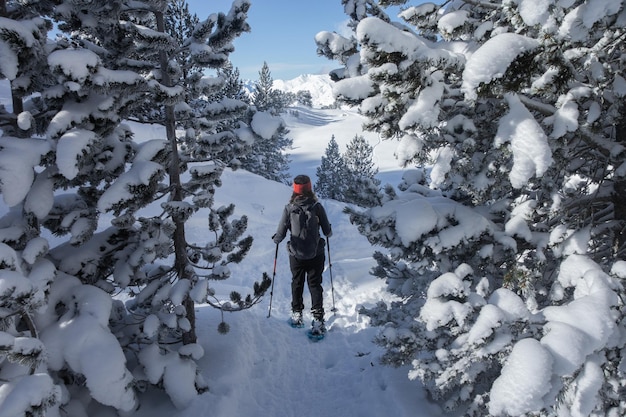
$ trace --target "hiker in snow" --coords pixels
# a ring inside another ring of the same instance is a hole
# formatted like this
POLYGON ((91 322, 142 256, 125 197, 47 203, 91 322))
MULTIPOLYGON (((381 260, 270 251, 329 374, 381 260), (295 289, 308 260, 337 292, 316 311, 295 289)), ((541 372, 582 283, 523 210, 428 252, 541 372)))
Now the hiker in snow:
POLYGON ((290 268, 292 273, 292 311, 291 324, 296 327, 304 327, 302 312, 304 308, 303 295, 305 278, 308 285, 311 298, 311 311, 313 318, 311 334, 322 334, 326 331, 324 323, 322 276, 325 260, 325 241, 320 235, 319 230, 320 226, 326 237, 331 237, 332 231, 325 210, 313 192, 310 178, 305 175, 297 175, 293 181, 293 193, 289 202, 285 207, 276 232, 272 238, 277 245, 285 238, 288 229, 290 233, 290 240, 287 244, 289 255, 290 268))

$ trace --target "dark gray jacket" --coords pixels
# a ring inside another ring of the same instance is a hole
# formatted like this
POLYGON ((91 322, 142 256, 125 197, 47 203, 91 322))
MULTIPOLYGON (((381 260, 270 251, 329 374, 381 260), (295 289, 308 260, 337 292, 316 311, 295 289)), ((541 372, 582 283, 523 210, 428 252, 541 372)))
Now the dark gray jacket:
MULTIPOLYGON (((319 226, 326 237, 330 237, 332 234, 331 224, 330 224, 325 210, 321 204, 313 197, 298 196, 291 202, 285 206, 276 232, 273 238, 274 241, 277 245, 285 239, 288 229, 291 233, 291 219, 290 214, 292 205, 298 205, 304 208, 308 207, 312 207, 312 211, 317 215, 319 226)), ((318 242, 310 242, 311 245, 315 245, 317 248, 316 256, 324 253, 325 243, 324 239, 320 237, 318 242)), ((292 248, 289 241, 287 245, 289 253, 297 258, 299 258, 298 254, 292 248)))

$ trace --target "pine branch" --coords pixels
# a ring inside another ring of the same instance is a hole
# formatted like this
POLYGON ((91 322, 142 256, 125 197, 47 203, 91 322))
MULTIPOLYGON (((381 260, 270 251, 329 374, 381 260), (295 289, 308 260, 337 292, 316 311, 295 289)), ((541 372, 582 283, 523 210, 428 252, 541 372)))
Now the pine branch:
POLYGON ((496 10, 502 8, 501 4, 497 4, 476 0, 462 0, 463 2, 474 6, 488 8, 486 9, 491 9, 496 10))
POLYGON ((230 297, 230 301, 222 301, 212 294, 211 297, 215 301, 207 300, 207 303, 212 307, 222 311, 223 312, 234 312, 248 309, 259 303, 271 285, 271 279, 267 273, 263 273, 262 281, 258 282, 255 282, 253 286, 254 291, 253 294, 249 294, 244 298, 237 292, 231 292, 230 297))

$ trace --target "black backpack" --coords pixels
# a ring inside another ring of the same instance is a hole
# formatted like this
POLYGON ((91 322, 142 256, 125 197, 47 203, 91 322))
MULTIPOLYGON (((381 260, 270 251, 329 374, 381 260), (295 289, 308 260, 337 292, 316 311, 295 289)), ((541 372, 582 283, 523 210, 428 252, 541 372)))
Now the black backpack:
POLYGON ((319 226, 319 220, 315 208, 319 202, 302 207, 296 204, 290 204, 289 208, 291 228, 291 238, 290 243, 291 252, 297 259, 312 259, 317 255, 318 247, 320 241, 319 226))

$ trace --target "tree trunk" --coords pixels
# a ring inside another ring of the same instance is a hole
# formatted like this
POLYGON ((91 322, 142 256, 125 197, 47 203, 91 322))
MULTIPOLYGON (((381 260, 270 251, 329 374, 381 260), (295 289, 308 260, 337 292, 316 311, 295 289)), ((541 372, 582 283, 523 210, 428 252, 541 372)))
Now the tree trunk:
MULTIPOLYGON (((22 97, 16 94, 15 89, 11 88, 13 110, 13 112, 16 116, 23 112, 24 110, 22 97)), ((17 122, 16 120, 16 124, 17 126, 17 122)))
MULTIPOLYGON (((30 332, 30 334, 33 339, 37 339, 39 337, 38 334, 36 327, 28 312, 22 310, 21 314, 21 318, 23 319, 27 326, 30 332)), ((33 363, 31 366, 29 374, 34 375, 36 371, 37 367, 37 363, 33 363)))
MULTIPOLYGON (((182 201, 182 186, 180 176, 180 163, 175 131, 175 120, 174 106, 168 105, 165 108, 165 126, 167 139, 170 145, 171 153, 169 169, 169 173, 171 192, 170 201, 182 201)), ((175 228, 173 238, 175 260, 174 261, 174 268, 179 279, 183 279, 187 278, 187 260, 186 249, 185 226, 184 222, 174 219, 175 228)), ((195 329, 195 306, 193 301, 188 295, 183 302, 186 312, 186 316, 190 323, 191 327, 188 332, 183 333, 183 344, 195 343, 197 340, 195 329)), ((168 56, 163 50, 159 54, 162 82, 166 87, 171 87, 172 83, 169 74, 167 73, 168 63, 168 56)), ((164 18, 163 12, 159 11, 155 13, 158 32, 165 32, 164 18)))
MULTIPOLYGON (((615 240, 616 251, 615 255, 623 255, 626 250, 626 179, 622 177, 615 178, 612 200, 614 207, 614 217, 618 224, 616 232, 616 242, 615 240)), ((624 115, 621 122, 616 127, 616 142, 626 145, 626 115, 624 115)))

